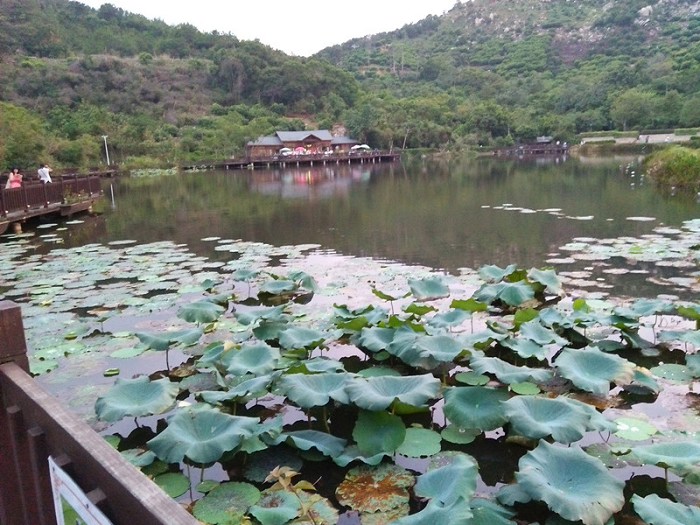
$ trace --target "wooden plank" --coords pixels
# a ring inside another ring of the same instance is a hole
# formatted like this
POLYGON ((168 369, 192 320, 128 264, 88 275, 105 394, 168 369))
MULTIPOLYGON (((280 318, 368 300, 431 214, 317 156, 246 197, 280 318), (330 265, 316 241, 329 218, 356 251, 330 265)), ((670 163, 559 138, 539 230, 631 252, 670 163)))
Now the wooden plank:
POLYGON ((8 300, 0 301, 0 364, 11 361, 15 362, 26 371, 29 372, 29 365, 26 353, 27 349, 20 306, 13 302, 8 300))
POLYGON ((40 426, 46 434, 47 455, 65 454, 71 459, 76 483, 86 492, 99 488, 107 495, 108 500, 103 512, 118 525, 195 525, 199 522, 137 469, 129 463, 111 446, 84 422, 68 412, 57 400, 38 387, 31 377, 13 363, 0 364, 0 389, 6 402, 22 407, 22 411, 26 424, 40 426))

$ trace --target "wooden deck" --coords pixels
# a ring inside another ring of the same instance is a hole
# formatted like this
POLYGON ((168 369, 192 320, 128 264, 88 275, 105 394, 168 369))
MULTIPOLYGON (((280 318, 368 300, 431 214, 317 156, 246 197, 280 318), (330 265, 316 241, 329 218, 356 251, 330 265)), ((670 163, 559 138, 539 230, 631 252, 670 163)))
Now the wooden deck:
POLYGON ((80 176, 64 177, 51 183, 29 182, 20 188, 8 189, 0 188, 0 234, 4 233, 12 223, 20 224, 30 218, 45 215, 56 214, 62 216, 70 216, 75 213, 88 210, 102 195, 100 175, 91 176, 80 176))
POLYGON ((552 156, 559 156, 567 154, 569 149, 567 143, 559 144, 544 143, 546 144, 529 144, 517 145, 507 148, 498 149, 493 152, 495 156, 517 157, 519 158, 531 156, 547 155, 552 156))
POLYGON ((370 151, 366 152, 356 152, 325 155, 324 154, 290 155, 276 155, 267 157, 232 159, 212 161, 204 161, 194 164, 181 166, 181 170, 214 169, 234 170, 239 169, 261 169, 279 167, 283 168, 288 167, 319 166, 335 164, 367 164, 389 162, 394 162, 400 159, 400 153, 384 151, 370 151))

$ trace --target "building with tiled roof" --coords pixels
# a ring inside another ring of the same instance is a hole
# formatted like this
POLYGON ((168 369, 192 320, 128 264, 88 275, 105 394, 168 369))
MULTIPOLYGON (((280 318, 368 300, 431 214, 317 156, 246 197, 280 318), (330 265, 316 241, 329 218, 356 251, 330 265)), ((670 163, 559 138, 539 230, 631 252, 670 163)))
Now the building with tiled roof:
POLYGON ((255 158, 268 157, 280 154, 281 150, 305 154, 321 154, 326 152, 343 153, 348 153, 353 145, 359 142, 346 136, 333 136, 329 130, 310 130, 308 131, 277 131, 274 135, 259 137, 256 141, 251 141, 246 144, 246 152, 247 158, 255 158))

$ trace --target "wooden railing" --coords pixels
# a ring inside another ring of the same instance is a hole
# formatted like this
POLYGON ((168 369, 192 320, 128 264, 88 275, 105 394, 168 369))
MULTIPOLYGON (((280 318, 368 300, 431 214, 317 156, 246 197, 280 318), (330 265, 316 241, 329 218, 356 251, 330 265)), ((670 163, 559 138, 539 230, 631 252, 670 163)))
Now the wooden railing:
POLYGON ((0 188, 0 217, 6 217, 11 214, 33 208, 47 207, 51 205, 63 204, 96 194, 101 191, 101 178, 97 176, 73 176, 62 178, 54 182, 45 184, 38 182, 29 182, 19 188, 9 189, 0 188))
POLYGON ((64 469, 94 504, 116 525, 195 525, 199 522, 124 458, 84 422, 66 410, 61 402, 48 394, 38 386, 29 374, 26 344, 20 307, 11 301, 0 301, 0 525, 55 525, 56 521, 48 462, 49 456, 64 469))

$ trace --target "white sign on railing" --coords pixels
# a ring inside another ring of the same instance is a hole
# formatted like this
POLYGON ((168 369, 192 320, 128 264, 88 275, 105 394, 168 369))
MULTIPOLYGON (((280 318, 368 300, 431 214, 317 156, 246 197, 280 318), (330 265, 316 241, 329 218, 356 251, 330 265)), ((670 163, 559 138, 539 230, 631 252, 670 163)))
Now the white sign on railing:
POLYGON ((57 525, 113 525, 111 521, 91 502, 83 491, 63 469, 56 464, 52 457, 48 457, 49 467, 57 525))

